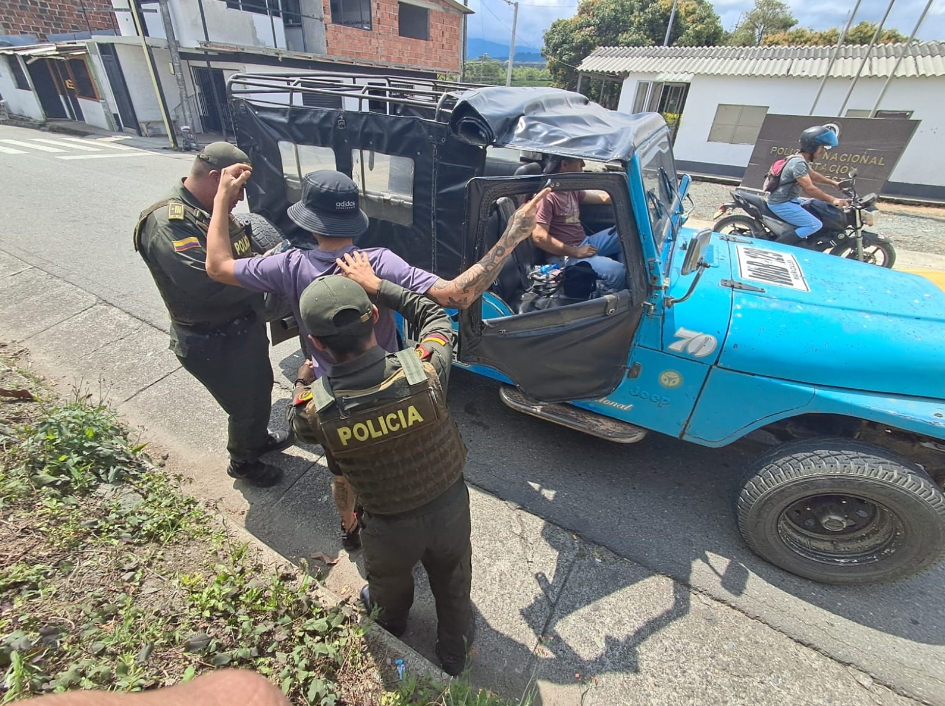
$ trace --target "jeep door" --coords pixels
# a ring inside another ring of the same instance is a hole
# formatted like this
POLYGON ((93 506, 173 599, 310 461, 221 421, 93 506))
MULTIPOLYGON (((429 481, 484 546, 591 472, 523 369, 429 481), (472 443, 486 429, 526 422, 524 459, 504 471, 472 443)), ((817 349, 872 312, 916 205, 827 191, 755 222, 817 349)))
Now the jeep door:
MULTIPOLYGON (((642 315, 648 289, 639 237, 631 210, 627 178, 624 173, 595 173, 558 174, 552 177, 554 191, 591 190, 605 191, 611 198, 613 223, 617 231, 627 274, 628 287, 616 293, 551 308, 519 313, 512 307, 512 314, 495 318, 483 318, 481 299, 460 314, 460 344, 458 358, 461 362, 487 365, 503 373, 533 399, 550 402, 600 398, 611 393, 625 377, 630 348, 642 315)), ((494 215, 498 200, 533 194, 540 190, 548 178, 539 177, 477 178, 468 183, 464 262, 465 269, 479 260, 498 237, 488 229, 496 227, 494 215)), ((506 267, 520 267, 520 277, 533 263, 515 261, 514 256, 506 263, 506 267)), ((516 248, 526 250, 531 244, 526 242, 516 248)))

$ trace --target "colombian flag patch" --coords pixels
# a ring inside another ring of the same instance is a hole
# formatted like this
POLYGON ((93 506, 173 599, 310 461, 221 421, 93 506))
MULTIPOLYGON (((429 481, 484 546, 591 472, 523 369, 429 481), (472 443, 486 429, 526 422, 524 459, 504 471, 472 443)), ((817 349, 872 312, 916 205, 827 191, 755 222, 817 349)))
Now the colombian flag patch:
POLYGON ((198 239, 194 236, 171 242, 176 252, 181 252, 200 247, 200 243, 198 239))

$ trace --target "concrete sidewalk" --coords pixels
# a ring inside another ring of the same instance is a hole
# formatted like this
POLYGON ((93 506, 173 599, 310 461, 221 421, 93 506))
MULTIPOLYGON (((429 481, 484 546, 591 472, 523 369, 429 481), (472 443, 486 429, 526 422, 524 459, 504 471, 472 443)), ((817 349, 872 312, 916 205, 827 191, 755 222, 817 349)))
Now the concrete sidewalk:
MULTIPOLYGON (((534 687, 536 704, 915 704, 914 700, 894 693, 869 675, 839 663, 724 604, 589 543, 559 527, 473 487, 474 599, 479 630, 470 673, 471 681, 513 698, 534 687)), ((167 468, 191 478, 194 495, 210 500, 262 542, 293 561, 308 557, 313 567, 321 567, 328 588, 338 595, 356 595, 364 581, 357 554, 349 557, 340 549, 337 518, 320 447, 292 447, 271 459, 286 469, 286 479, 277 489, 259 490, 235 484, 224 474, 225 417, 206 391, 183 370, 167 348, 167 334, 12 256, 0 252, 0 340, 28 347, 38 371, 65 390, 75 384, 106 392, 111 403, 152 443, 152 456, 168 453, 167 468), (311 558, 319 552, 341 559, 328 567, 311 558)), ((417 600, 405 642, 432 658, 436 617, 422 570, 417 570, 417 600)), ((282 416, 301 358, 290 341, 272 349, 273 369, 282 370, 273 394, 272 426, 284 426, 282 416)), ((706 567, 727 581, 739 582, 738 568, 718 556, 706 567)), ((930 690, 912 696, 932 704, 942 697, 930 690)))

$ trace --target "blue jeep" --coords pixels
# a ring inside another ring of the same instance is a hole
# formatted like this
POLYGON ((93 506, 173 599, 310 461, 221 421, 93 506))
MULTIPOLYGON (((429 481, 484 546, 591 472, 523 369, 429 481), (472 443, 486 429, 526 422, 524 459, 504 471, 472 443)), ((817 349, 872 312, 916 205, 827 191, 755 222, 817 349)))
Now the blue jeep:
POLYGON ((450 279, 477 260, 498 240, 519 198, 537 192, 548 179, 523 166, 551 154, 593 162, 591 171, 552 176, 555 191, 599 189, 610 195, 610 204, 581 207, 581 221, 588 233, 616 227, 626 268, 627 289, 566 294, 535 286, 543 255, 529 240, 520 245, 479 304, 455 314, 460 342, 456 365, 505 382, 500 395, 511 408, 615 442, 632 443, 651 430, 715 448, 748 437, 772 446, 745 473, 735 505, 739 531, 753 550, 781 568, 818 581, 850 585, 898 580, 930 568, 945 551, 945 293, 921 277, 744 237, 686 229, 683 202, 691 179, 677 176, 667 126, 658 114, 625 115, 603 109, 577 94, 546 88, 473 87, 403 77, 304 73, 237 75, 228 84, 239 145, 253 157, 254 175, 247 189, 249 205, 303 245, 305 238, 286 216, 287 205, 297 199, 300 177, 313 169, 333 168, 351 175, 360 186, 372 227, 360 245, 389 247, 413 264, 450 279))

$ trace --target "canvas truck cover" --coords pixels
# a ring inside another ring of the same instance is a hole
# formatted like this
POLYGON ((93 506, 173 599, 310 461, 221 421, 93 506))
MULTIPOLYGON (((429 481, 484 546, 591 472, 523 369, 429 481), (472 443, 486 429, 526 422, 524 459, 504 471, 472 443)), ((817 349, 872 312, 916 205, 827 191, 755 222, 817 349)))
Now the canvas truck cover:
MULTIPOLYGON (((250 209, 276 223, 294 242, 309 238, 285 215, 289 204, 286 174, 290 165, 283 165, 279 142, 331 149, 336 169, 352 176, 357 154, 383 154, 412 160, 412 217, 405 222, 393 222, 368 211, 371 221, 369 231, 355 242, 360 247, 387 247, 414 265, 451 279, 474 263, 464 261, 464 241, 465 188, 470 179, 484 174, 486 146, 500 146, 606 162, 630 160, 637 148, 666 126, 659 114, 628 115, 607 110, 577 93, 542 87, 434 87, 413 93, 399 104, 391 97, 390 113, 368 111, 364 96, 373 86, 330 84, 318 73, 274 75, 237 74, 229 79, 230 101, 239 147, 251 156, 254 172, 246 188, 250 209), (362 109, 345 111, 342 103, 357 93, 362 99, 362 109), (306 82, 318 87, 305 89, 306 82)), ((389 88, 391 96, 402 88, 389 88)))
POLYGON ((356 151, 408 158, 412 161, 412 217, 409 224, 371 217, 369 231, 355 241, 360 248, 387 247, 412 264, 450 280, 465 269, 462 218, 465 208, 465 187, 469 180, 483 171, 486 150, 461 141, 451 135, 446 124, 419 118, 310 107, 255 105, 250 99, 234 98, 232 104, 239 147, 250 155, 254 173, 246 187, 247 199, 252 211, 264 215, 277 225, 297 244, 312 236, 302 232, 288 217, 286 211, 290 204, 279 142, 326 147, 333 151, 337 170, 352 176, 356 151))
POLYGON ((533 87, 484 87, 459 94, 450 116, 449 123, 452 134, 468 143, 481 146, 492 145, 561 155, 604 162, 617 160, 627 162, 633 155, 636 148, 666 125, 660 114, 648 113, 630 115, 606 109, 580 94, 553 88, 533 87))

